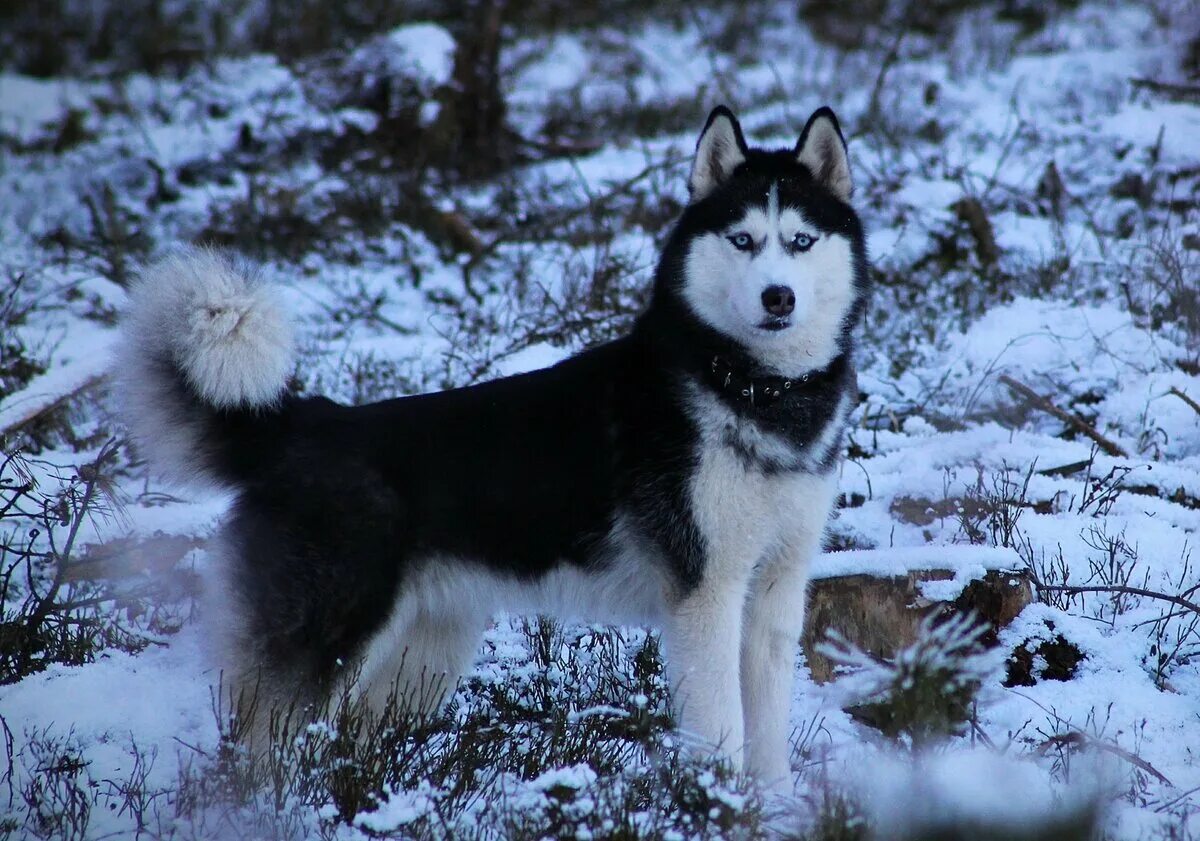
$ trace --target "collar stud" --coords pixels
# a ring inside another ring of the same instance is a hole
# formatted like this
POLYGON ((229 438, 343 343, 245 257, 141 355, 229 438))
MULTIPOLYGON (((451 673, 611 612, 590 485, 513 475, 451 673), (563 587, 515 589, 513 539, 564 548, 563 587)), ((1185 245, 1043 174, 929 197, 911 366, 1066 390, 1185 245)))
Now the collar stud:
POLYGON ((805 382, 810 378, 807 373, 791 380, 773 376, 755 377, 741 374, 735 371, 733 364, 722 356, 716 355, 711 358, 709 366, 713 383, 717 390, 728 395, 734 402, 746 404, 753 408, 758 408, 772 405, 779 400, 799 382, 805 382))

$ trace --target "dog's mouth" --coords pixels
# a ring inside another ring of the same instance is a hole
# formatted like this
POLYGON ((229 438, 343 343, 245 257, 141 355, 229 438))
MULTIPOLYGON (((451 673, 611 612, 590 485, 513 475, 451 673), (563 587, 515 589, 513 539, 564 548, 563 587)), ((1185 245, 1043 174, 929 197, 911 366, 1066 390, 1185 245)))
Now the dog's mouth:
POLYGON ((758 324, 758 328, 770 332, 776 332, 781 331, 787 328, 791 325, 791 320, 786 317, 775 317, 766 319, 758 324))

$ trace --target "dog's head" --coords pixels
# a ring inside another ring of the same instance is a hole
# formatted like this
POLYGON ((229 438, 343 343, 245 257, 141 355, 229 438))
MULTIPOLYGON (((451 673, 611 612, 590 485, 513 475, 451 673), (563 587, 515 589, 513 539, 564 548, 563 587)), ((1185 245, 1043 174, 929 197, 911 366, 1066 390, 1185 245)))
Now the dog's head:
POLYGON ((845 337, 860 312, 867 290, 865 244, 861 223, 849 203, 853 187, 846 145, 835 114, 825 107, 811 115, 794 148, 767 150, 749 147, 736 117, 725 107, 713 110, 699 139, 689 181, 690 199, 669 245, 670 265, 659 279, 667 294, 677 295, 700 323, 739 345, 767 367, 790 373, 824 366, 844 348, 845 337))

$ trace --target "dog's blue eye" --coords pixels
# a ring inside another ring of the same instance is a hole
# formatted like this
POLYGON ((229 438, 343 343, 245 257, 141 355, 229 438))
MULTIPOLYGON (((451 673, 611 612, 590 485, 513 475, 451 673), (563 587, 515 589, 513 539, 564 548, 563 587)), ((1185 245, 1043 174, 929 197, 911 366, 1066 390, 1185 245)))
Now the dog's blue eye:
POLYGON ((753 246, 753 240, 749 233, 741 232, 730 236, 729 235, 728 239, 734 247, 741 251, 749 251, 753 246))
POLYGON ((792 242, 793 246, 800 251, 805 251, 809 250, 818 238, 803 232, 795 234, 792 242))

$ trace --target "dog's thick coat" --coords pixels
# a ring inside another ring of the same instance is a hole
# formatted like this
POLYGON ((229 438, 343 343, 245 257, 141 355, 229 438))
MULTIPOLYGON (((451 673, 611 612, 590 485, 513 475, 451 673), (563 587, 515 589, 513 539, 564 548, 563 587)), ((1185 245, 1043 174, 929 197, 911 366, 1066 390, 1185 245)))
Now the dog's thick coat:
POLYGON ((288 394, 284 385, 293 363, 288 322, 273 291, 222 255, 188 250, 146 269, 133 291, 119 376, 128 425, 154 465, 188 481, 201 478, 237 491, 221 541, 223 562, 218 589, 229 674, 241 685, 260 685, 267 698, 320 697, 361 664, 358 687, 377 704, 398 679, 403 692, 442 678, 451 685, 468 665, 494 610, 541 611, 597 620, 661 623, 682 726, 770 781, 788 781, 789 704, 808 568, 830 513, 845 419, 856 398, 851 336, 868 295, 864 236, 850 201, 850 170, 837 120, 827 108, 814 113, 794 150, 748 149, 734 115, 718 107, 704 128, 689 181, 691 198, 662 252, 651 303, 628 336, 543 370, 465 388, 353 407, 288 394))

